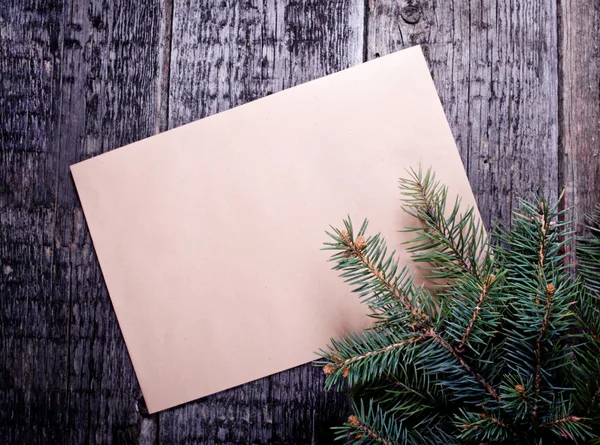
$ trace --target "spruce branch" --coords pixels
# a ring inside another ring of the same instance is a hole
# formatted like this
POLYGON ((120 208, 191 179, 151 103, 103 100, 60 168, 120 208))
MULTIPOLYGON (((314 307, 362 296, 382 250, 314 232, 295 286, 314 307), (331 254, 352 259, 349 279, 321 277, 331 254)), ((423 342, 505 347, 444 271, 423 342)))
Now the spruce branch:
POLYGON ((374 441, 383 445, 394 445, 384 438, 378 435, 375 431, 371 430, 368 426, 363 425, 358 419, 356 415, 349 416, 348 422, 351 426, 355 427, 355 429, 359 431, 355 437, 360 439, 364 434, 374 441))
POLYGON ((426 264, 427 277, 439 283, 436 296, 445 297, 448 309, 453 315, 452 320, 466 320, 463 324, 450 326, 448 332, 460 351, 466 346, 478 355, 480 347, 486 345, 489 338, 499 326, 500 308, 496 305, 486 306, 486 300, 489 292, 496 290, 491 286, 495 279, 495 264, 487 243, 488 237, 483 226, 478 221, 474 208, 470 207, 461 213, 461 201, 457 198, 449 214, 447 208, 448 194, 447 187, 442 186, 431 171, 424 173, 420 168, 418 171, 410 170, 408 179, 400 179, 400 189, 403 196, 404 210, 418 220, 420 224, 405 230, 415 234, 414 238, 407 244, 415 262, 426 264), (486 310, 485 320, 479 317, 481 310, 486 310))
MULTIPOLYGON (((373 373, 373 369, 379 362, 379 357, 389 361, 409 345, 431 338, 453 357, 494 399, 499 400, 498 394, 491 383, 470 364, 464 352, 449 344, 436 329, 432 321, 434 310, 426 311, 432 304, 422 304, 423 298, 419 301, 416 296, 423 297, 427 292, 414 286, 412 278, 406 277, 406 269, 397 274, 397 263, 386 255, 387 249, 384 241, 379 234, 365 240, 364 236, 369 223, 364 221, 355 239, 352 223, 350 219, 344 221, 344 231, 332 227, 333 233, 327 232, 334 242, 326 243, 326 249, 336 251, 331 258, 336 264, 333 270, 343 270, 341 277, 355 287, 355 291, 365 297, 367 302, 383 322, 397 323, 399 318, 406 321, 408 316, 412 320, 405 334, 411 336, 392 342, 383 341, 376 343, 377 347, 366 353, 350 346, 360 344, 360 340, 350 338, 332 342, 330 353, 322 351, 321 355, 328 361, 323 371, 328 375, 327 388, 339 382, 344 373, 353 381, 369 378, 373 373), (357 363, 359 371, 353 372, 356 367, 357 363), (414 332, 421 332, 416 337, 414 332)), ((366 330, 363 334, 363 340, 370 342, 371 334, 378 335, 375 330, 366 330)), ((385 328, 382 332, 389 332, 385 328)))
POLYGON ((381 362, 390 363, 397 363, 398 354, 408 347, 429 338, 425 334, 397 337, 377 328, 364 330, 362 334, 355 334, 339 340, 332 340, 332 346, 329 351, 322 351, 322 356, 328 361, 323 370, 328 377, 328 387, 340 382, 340 378, 349 378, 351 383, 376 377, 380 374, 375 370, 381 362))
MULTIPOLYGON (((535 394, 536 400, 539 396, 541 387, 542 353, 542 344, 546 339, 547 329, 552 307, 552 297, 555 291, 555 288, 553 284, 549 283, 546 287, 546 300, 542 325, 536 341, 537 343, 537 347, 536 351, 537 361, 534 380, 535 382, 535 394)), ((533 410, 532 417, 535 420, 537 416, 538 405, 536 404, 533 410)), ((541 248, 540 253, 541 262, 543 262, 545 252, 541 248)), ((543 264, 540 264, 540 270, 543 270, 543 264)), ((545 239, 545 231, 544 235, 543 239, 545 239)))
POLYGON ((481 285, 481 289, 475 306, 470 320, 468 325, 457 349, 461 351, 467 342, 477 320, 478 316, 481 311, 486 297, 489 290, 495 279, 495 275, 491 274, 487 276, 487 277, 485 282, 481 285))
MULTIPOLYGON (((339 239, 346 248, 342 254, 347 258, 356 258, 359 263, 371 273, 373 279, 403 305, 416 319, 429 320, 429 316, 419 308, 415 307, 413 303, 408 299, 411 298, 403 293, 398 285, 399 281, 394 273, 397 266, 392 269, 391 279, 386 275, 387 269, 385 265, 381 271, 377 266, 373 258, 365 251, 365 247, 370 244, 378 245, 379 235, 366 241, 363 235, 359 235, 355 240, 351 237, 352 227, 351 221, 349 217, 347 226, 350 230, 350 234, 346 229, 338 233, 339 239)), ((386 265, 393 262, 394 253, 383 263, 386 265)), ((363 224, 364 229, 361 228, 361 234, 366 230, 368 222, 366 220, 363 224)))
POLYGON ((580 418, 576 416, 571 415, 565 417, 544 423, 543 423, 539 426, 544 427, 548 427, 554 425, 558 425, 562 423, 571 422, 578 422, 582 420, 580 418))
POLYGON ((472 366, 468 364, 465 358, 461 352, 446 342, 438 333, 431 329, 430 334, 436 341, 454 357, 457 359, 464 369, 476 379, 487 391, 494 399, 499 400, 501 399, 496 390, 488 380, 476 371, 472 366))
POLYGON ((341 427, 334 428, 338 431, 336 439, 341 440, 353 439, 356 444, 398 445, 402 443, 407 443, 407 435, 402 426, 389 421, 391 415, 387 413, 378 406, 371 400, 367 409, 361 399, 360 406, 354 404, 353 408, 354 414, 350 416, 345 424, 341 427))
POLYGON ((408 244, 414 260, 425 268, 426 276, 436 281, 432 287, 417 286, 408 268, 401 268, 380 234, 368 237, 366 220, 355 233, 349 218, 341 230, 332 228, 325 248, 332 251, 333 266, 371 310, 375 323, 363 332, 332 340, 328 351, 321 351, 327 388, 347 383, 356 404, 350 421, 340 428, 339 439, 355 444, 461 444, 520 443, 527 444, 600 443, 600 207, 591 218, 588 236, 578 241, 578 264, 576 272, 566 261, 565 245, 570 242, 571 228, 558 202, 549 203, 542 197, 522 202, 513 215, 512 227, 500 229, 497 236, 489 239, 472 208, 463 209, 458 198, 448 209, 447 189, 436 180, 432 172, 417 171, 400 181, 405 210, 417 220, 408 230, 414 237, 408 244))
POLYGON ((372 401, 365 403, 363 399, 353 405, 353 413, 343 426, 334 428, 337 432, 336 439, 358 444, 381 445, 381 444, 392 445, 453 444, 458 443, 445 430, 445 421, 438 416, 425 414, 420 422, 408 424, 397 419, 392 412, 384 410, 381 406, 372 401))
POLYGON ((458 430, 458 438, 470 441, 498 442, 503 440, 507 440, 512 434, 510 426, 504 421, 497 417, 486 412, 476 412, 461 410, 461 414, 457 415, 454 422, 458 430))
POLYGON ((420 169, 416 171, 411 169, 408 173, 410 177, 399 179, 400 189, 403 196, 403 210, 420 222, 421 226, 407 227, 406 232, 415 232, 416 236, 410 242, 409 252, 413 252, 413 260, 418 263, 427 263, 431 265, 429 278, 446 280, 450 280, 467 275, 473 276, 478 282, 483 283, 487 277, 480 277, 490 262, 481 261, 486 252, 485 243, 487 236, 483 227, 476 219, 474 208, 470 207, 461 215, 461 200, 457 198, 449 215, 447 217, 447 187, 440 184, 431 169, 425 173, 420 169))

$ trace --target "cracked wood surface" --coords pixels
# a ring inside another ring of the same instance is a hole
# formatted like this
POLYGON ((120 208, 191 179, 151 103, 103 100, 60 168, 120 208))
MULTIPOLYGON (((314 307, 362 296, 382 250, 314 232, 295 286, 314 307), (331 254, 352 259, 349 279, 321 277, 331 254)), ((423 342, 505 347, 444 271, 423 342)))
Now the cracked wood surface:
POLYGON ((600 120, 600 4, 581 0, 458 1, 454 0, 246 0, 152 0, 144 2, 117 0, 6 0, 0 9, 0 345, 0 442, 8 444, 174 444, 331 444, 331 429, 350 414, 345 394, 324 391, 321 371, 307 364, 149 417, 105 288, 69 170, 68 165, 140 139, 388 53, 422 43, 485 223, 508 220, 516 198, 541 189, 555 197, 564 187, 567 205, 578 205, 573 215, 579 225, 600 198, 598 151, 600 120))

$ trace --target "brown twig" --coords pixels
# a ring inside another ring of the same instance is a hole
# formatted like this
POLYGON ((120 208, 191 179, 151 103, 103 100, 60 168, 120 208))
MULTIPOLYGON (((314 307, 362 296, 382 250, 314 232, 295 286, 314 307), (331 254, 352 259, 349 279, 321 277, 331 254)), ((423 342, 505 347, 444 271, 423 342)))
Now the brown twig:
POLYGON ((501 398, 493 387, 484 377, 479 374, 471 367, 469 365, 458 351, 446 342, 438 333, 431 329, 430 332, 431 337, 435 339, 440 345, 450 352, 473 377, 483 385, 493 398, 497 400, 501 400, 501 398))
POLYGON ((490 420, 494 423, 504 428, 509 428, 509 426, 498 419, 494 417, 490 417, 490 420))
POLYGON ((467 341, 476 322, 477 318, 482 306, 490 286, 494 279, 494 275, 490 275, 481 287, 481 291, 470 321, 459 345, 457 349, 461 349, 467 341))
POLYGON ((361 431, 377 442, 378 442, 384 445, 395 445, 380 436, 366 426, 360 423, 359 419, 355 415, 349 416, 348 422, 357 429, 361 431))
MULTIPOLYGON (((540 219, 542 236, 540 244, 539 252, 538 273, 541 282, 543 280, 545 264, 546 237, 548 225, 545 219, 544 214, 540 214, 540 219)), ((539 299, 536 295, 536 304, 539 305, 540 303, 539 299)))
MULTIPOLYGON (((538 401, 541 385, 541 364, 542 344, 545 339, 552 303, 552 297, 554 294, 555 288, 553 284, 549 283, 546 286, 545 296, 546 294, 546 302, 544 310, 544 315, 541 328, 537 338, 536 351, 536 355, 537 361, 534 382, 535 388, 536 404, 532 413, 532 420, 537 419, 538 401)), ((540 214, 540 220, 542 237, 540 242, 539 255, 538 272, 540 280, 543 281, 544 276, 546 245, 546 237, 548 228, 548 224, 543 214, 540 214)), ((539 298, 536 296, 536 305, 540 304, 539 298)))
POLYGON ((600 385, 594 394, 591 400, 588 408, 587 411, 588 415, 590 413, 596 402, 596 400, 600 395, 600 385))
MULTIPOLYGON (((430 226, 440 234, 441 234, 446 241, 448 241, 447 245, 453 253, 458 263, 471 275, 476 277, 477 275, 476 271, 474 271, 472 265, 468 264, 462 256, 458 251, 456 247, 452 242, 452 237, 448 236, 446 232, 445 228, 438 224, 431 224, 430 226)), ((434 215, 434 209, 433 205, 426 192, 424 188, 420 181, 415 181, 416 185, 418 189, 422 199, 425 204, 426 210, 429 214, 429 216, 434 215)))
MULTIPOLYGON (((552 303, 552 297, 554 293, 554 287, 552 284, 548 284, 546 294, 546 303, 544 316, 541 329, 537 339, 536 352, 537 360, 535 376, 534 383, 535 381, 535 387, 536 401, 539 396, 541 385, 541 362, 542 344, 545 338, 548 324, 550 311, 552 303)), ((538 403, 537 400, 532 415, 532 419, 535 420, 537 416, 538 403)))
POLYGON ((415 318, 427 321, 429 320, 429 316, 414 306, 405 295, 403 295, 395 285, 387 279, 387 278, 363 252, 366 243, 363 241, 359 243, 360 236, 356 241, 352 240, 347 236, 346 232, 342 232, 341 239, 349 250, 349 254, 356 257, 362 263, 366 266, 371 273, 385 288, 389 290, 396 299, 400 301, 405 308, 410 311, 415 318))
POLYGON ((486 413, 482 413, 482 418, 487 419, 488 419, 492 422, 504 428, 509 428, 509 426, 505 423, 494 417, 489 415, 486 413))
POLYGON ((576 416, 571 415, 566 417, 541 424, 540 427, 548 427, 553 425, 557 425, 568 422, 578 422, 582 419, 576 416))
POLYGON ((426 334, 422 334, 422 335, 408 339, 404 341, 392 344, 380 349, 373 351, 341 361, 335 362, 335 368, 345 368, 350 365, 357 362, 376 355, 383 354, 390 351, 395 349, 399 349, 413 343, 415 343, 430 337, 426 334))

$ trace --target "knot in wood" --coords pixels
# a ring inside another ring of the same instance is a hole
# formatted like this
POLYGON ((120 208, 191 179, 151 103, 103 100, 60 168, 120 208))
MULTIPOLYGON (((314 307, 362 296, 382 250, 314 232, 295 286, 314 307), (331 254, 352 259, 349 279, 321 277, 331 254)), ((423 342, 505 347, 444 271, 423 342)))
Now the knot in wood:
POLYGON ((400 14, 403 20, 407 23, 412 25, 416 24, 420 21, 422 16, 422 12, 421 8, 417 5, 406 5, 401 9, 400 14))

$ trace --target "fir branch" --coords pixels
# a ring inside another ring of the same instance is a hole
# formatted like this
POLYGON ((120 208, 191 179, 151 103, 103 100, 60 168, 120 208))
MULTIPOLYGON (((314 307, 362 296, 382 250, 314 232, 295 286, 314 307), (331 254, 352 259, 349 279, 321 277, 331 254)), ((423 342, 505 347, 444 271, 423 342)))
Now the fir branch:
POLYGON ((576 442, 594 437, 596 437, 591 430, 590 426, 584 423, 586 419, 573 415, 567 415, 541 424, 539 428, 548 429, 561 438, 576 442))
MULTIPOLYGON (((555 289, 554 285, 550 283, 551 284, 547 284, 546 293, 546 301, 542 326, 536 341, 537 343, 537 347, 536 351, 537 361, 534 380, 535 384, 535 396, 537 400, 540 394, 541 382, 542 354, 542 342, 545 340, 550 314, 552 307, 552 296, 554 295, 555 289)), ((537 417, 538 406, 537 402, 533 409, 532 418, 534 421, 537 417)), ((540 252, 542 259, 545 252, 540 252)), ((543 231, 544 239, 546 231, 543 231)))
POLYGON ((490 420, 493 423, 507 429, 510 428, 509 425, 501 421, 497 418, 489 415, 486 413, 482 413, 482 418, 486 418, 490 420))
POLYGON ((326 365, 323 372, 327 375, 331 375, 337 368, 345 369, 358 362, 372 358, 375 356, 389 353, 395 350, 401 349, 411 344, 419 342, 429 338, 428 334, 425 333, 418 336, 415 336, 403 341, 397 342, 379 349, 372 350, 366 353, 343 360, 337 356, 333 355, 334 359, 340 359, 333 362, 333 367, 329 368, 326 365))
POLYGON ((344 426, 333 428, 337 430, 336 440, 345 440, 349 442, 364 444, 399 445, 408 443, 407 438, 408 434, 404 429, 402 424, 397 424, 391 414, 386 412, 371 400, 366 408, 363 400, 361 398, 360 405, 354 402, 353 407, 354 414, 349 417, 344 426))
POLYGON ((520 374, 511 373, 507 373, 503 382, 500 388, 503 400, 503 410, 511 415, 515 420, 520 422, 530 415, 531 411, 530 405, 531 399, 530 394, 533 390, 533 377, 531 376, 525 381, 520 374))
MULTIPOLYGON (((478 381, 494 399, 499 400, 498 393, 488 381, 471 366, 467 362, 463 352, 450 345, 432 325, 430 316, 424 313, 421 308, 413 304, 414 299, 410 299, 398 290, 393 281, 388 279, 375 264, 382 264, 382 259, 375 260, 370 257, 370 252, 374 251, 373 247, 377 246, 377 252, 385 251, 385 244, 379 235, 367 240, 363 239, 368 223, 364 222, 355 241, 353 235, 354 231, 351 220, 344 221, 346 229, 342 231, 333 228, 334 234, 328 233, 335 242, 327 244, 328 249, 339 251, 331 258, 338 261, 337 269, 349 269, 353 274, 341 276, 349 276, 349 281, 358 284, 358 291, 362 292, 369 285, 365 281, 364 274, 368 273, 371 280, 375 281, 408 311, 418 322, 411 325, 411 331, 420 331, 421 335, 415 338, 421 340, 432 338, 456 359, 466 371, 478 381)), ((416 342, 416 340, 403 340, 382 346, 370 354, 357 354, 346 358, 348 365, 364 361, 370 361, 380 355, 401 349, 408 345, 416 342)), ((331 367, 325 368, 325 372, 336 380, 340 377, 335 371, 346 368, 340 360, 333 360, 331 367)), ((411 295, 417 295, 412 286, 412 280, 404 286, 411 295)), ((381 294, 375 294, 375 298, 382 298, 381 294)), ((382 307, 381 303, 376 303, 375 307, 382 307)), ((388 264, 390 260, 386 260, 383 264, 388 264)), ((385 307, 390 308, 386 300, 385 307)))
POLYGON ((365 434, 376 442, 385 445, 394 445, 393 443, 380 436, 375 432, 368 427, 362 424, 359 420, 356 415, 353 415, 348 418, 348 423, 354 427, 355 429, 359 431, 355 437, 357 438, 361 438, 361 434, 365 434))
POLYGON ((403 209, 422 224, 418 227, 410 227, 405 231, 416 233, 415 237, 408 242, 414 261, 431 265, 426 268, 427 277, 436 280, 436 297, 445 297, 453 321, 447 329, 452 341, 457 344, 457 350, 461 352, 466 345, 476 354, 480 354, 479 348, 485 348, 489 339, 494 333, 499 324, 500 314, 496 304, 500 299, 492 299, 485 318, 481 319, 479 315, 490 290, 495 267, 487 241, 488 237, 482 224, 478 222, 474 207, 469 207, 461 214, 461 201, 457 198, 450 213, 446 212, 447 188, 439 183, 431 171, 424 174, 420 168, 418 172, 411 170, 408 179, 400 179, 400 186, 404 204, 403 209))
POLYGON ((457 349, 462 350, 470 335, 477 320, 477 318, 481 310, 491 284, 492 284, 495 279, 495 275, 491 274, 487 277, 485 282, 481 286, 481 291, 477 300, 476 306, 474 307, 472 316, 467 327, 459 345, 457 349))
POLYGON ((473 412, 462 409, 461 414, 456 416, 455 424, 458 428, 458 437, 467 440, 469 444, 474 441, 488 443, 489 441, 496 442, 501 442, 507 440, 512 434, 511 427, 507 422, 502 420, 498 416, 491 415, 486 412, 480 413, 473 412))
POLYGON ((353 405, 353 414, 343 426, 334 428, 337 432, 335 440, 344 440, 348 443, 366 445, 384 444, 389 445, 454 444, 458 443, 444 430, 450 423, 438 415, 425 414, 417 423, 406 423, 404 419, 395 417, 394 413, 386 410, 372 400, 366 402, 361 399, 353 405))
POLYGON ((463 356, 458 350, 447 343, 435 330, 431 329, 429 333, 440 345, 454 356, 458 360, 465 370, 475 378, 478 382, 482 384, 489 394, 495 399, 499 401, 501 399, 496 390, 485 378, 485 377, 476 372, 476 370, 469 365, 463 356))
POLYGON ((450 215, 446 217, 447 188, 436 181, 435 174, 429 169, 424 175, 422 170, 414 171, 408 170, 409 178, 400 179, 400 188, 403 198, 405 212, 416 218, 424 226, 407 228, 406 232, 417 232, 418 236, 408 243, 413 245, 407 250, 412 253, 414 261, 433 264, 434 270, 430 278, 454 279, 469 274, 481 282, 481 269, 487 265, 485 261, 481 261, 486 254, 484 241, 486 237, 485 230, 476 220, 474 208, 470 207, 461 215, 461 199, 457 198, 450 215))
MULTIPOLYGON (((397 309, 390 303, 390 298, 398 303, 417 321, 410 324, 409 332, 421 332, 420 340, 432 338, 457 360, 466 372, 475 378, 494 399, 500 400, 498 393, 491 383, 473 367, 469 363, 463 351, 454 347, 445 340, 432 322, 430 315, 424 312, 422 304, 418 306, 415 302, 423 302, 415 297, 426 294, 424 290, 416 292, 411 279, 399 280, 393 261, 385 256, 386 249, 384 240, 378 235, 365 239, 365 233, 368 224, 365 220, 355 238, 352 223, 350 219, 344 221, 345 230, 340 230, 332 227, 333 233, 327 233, 335 242, 326 244, 328 250, 337 251, 331 258, 337 263, 334 269, 345 271, 340 275, 357 287, 355 291, 366 297, 370 292, 374 292, 366 301, 374 310, 383 309, 379 321, 398 326, 397 309), (386 269, 392 270, 390 276, 385 273, 386 269), (398 282, 400 282, 404 292, 399 290, 398 282)), ((368 372, 359 379, 372 375, 373 358, 399 350, 416 341, 407 342, 405 337, 398 342, 383 344, 370 356, 355 350, 355 354, 344 358, 351 365, 362 362, 368 362, 365 368, 368 372)), ((335 359, 324 370, 329 376, 327 385, 330 386, 340 378, 339 370, 349 368, 346 372, 354 379, 358 378, 350 366, 345 366, 335 359)), ((331 355, 324 354, 325 359, 332 359, 331 355)), ((404 276, 404 272, 399 275, 404 276)))
POLYGON ((344 221, 345 230, 333 229, 327 249, 333 250, 334 267, 373 312, 374 327, 332 342, 329 352, 323 352, 327 388, 342 381, 351 386, 351 394, 360 404, 338 437, 356 445, 446 443, 583 443, 589 439, 600 439, 600 317, 600 207, 596 213, 592 236, 582 241, 578 251, 580 279, 573 280, 563 248, 570 240, 569 224, 557 203, 548 205, 544 199, 521 203, 521 210, 513 215, 513 228, 504 230, 492 258, 489 241, 482 226, 475 223, 474 209, 461 213, 460 200, 446 213, 447 189, 436 182, 433 174, 419 172, 400 182, 406 199, 404 209, 423 224, 408 230, 415 233, 410 249, 415 261, 429 264, 428 277, 437 280, 434 288, 416 287, 407 268, 400 268, 379 234, 366 238, 366 220, 356 235, 350 220, 344 221))
MULTIPOLYGON (((582 282, 574 311, 580 326, 585 336, 591 340, 591 344, 587 349, 588 354, 597 357, 600 352, 600 205, 597 205, 593 214, 588 216, 586 228, 588 232, 587 236, 578 238, 576 251, 578 263, 578 271, 582 282)), ((589 415, 596 406, 597 399, 600 395, 600 378, 591 379, 588 385, 581 387, 587 389, 591 384, 595 390, 590 391, 591 396, 585 412, 589 415)), ((598 370, 599 365, 597 360, 585 360, 586 354, 578 356, 589 363, 581 363, 585 368, 580 380, 589 381, 589 377, 594 375, 594 370, 598 370)))
POLYGON ((351 236, 347 230, 339 232, 339 239, 347 249, 343 253, 348 257, 354 257, 371 273, 372 277, 376 280, 386 289, 417 319, 428 321, 429 316, 413 305, 407 296, 402 293, 395 283, 386 277, 385 272, 379 269, 372 258, 365 251, 365 247, 369 244, 361 234, 355 241, 351 236))
POLYGON ((542 212, 539 217, 541 224, 541 232, 539 254, 539 262, 538 269, 540 281, 543 281, 544 277, 544 273, 546 252, 547 234, 549 225, 553 223, 546 220, 544 213, 546 208, 546 204, 542 201, 541 206, 541 210, 542 212))
POLYGON ((326 375, 326 387, 329 388, 347 378, 348 383, 353 384, 372 381, 378 378, 383 374, 394 372, 403 359, 411 360, 420 344, 427 340, 428 336, 423 333, 405 332, 397 332, 390 330, 384 325, 376 325, 371 328, 365 330, 361 333, 354 333, 337 340, 332 339, 329 351, 321 351, 321 356, 325 359, 323 371, 326 375))
POLYGON ((590 414, 592 410, 595 406, 596 405, 596 401, 600 395, 600 384, 597 389, 594 393, 591 400, 589 405, 586 411, 587 414, 590 414))
POLYGON ((504 287, 510 296, 506 318, 506 340, 508 349, 505 354, 507 363, 521 376, 533 375, 531 422, 535 423, 539 417, 552 408, 552 398, 562 399, 568 391, 550 384, 554 374, 561 366, 571 366, 570 351, 566 340, 573 325, 572 301, 577 297, 577 287, 569 282, 569 272, 564 262, 565 255, 563 248, 568 235, 565 229, 569 222, 555 223, 565 212, 558 210, 558 203, 549 206, 542 197, 533 203, 522 202, 522 210, 515 213, 512 230, 506 231, 499 238, 505 244, 497 249, 499 265, 506 270, 507 280, 504 287))
POLYGON ((582 420, 582 419, 576 416, 572 415, 559 419, 540 424, 541 427, 547 427, 560 424, 562 423, 571 422, 578 422, 582 420))

